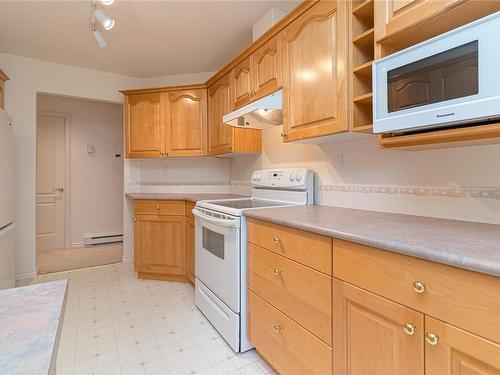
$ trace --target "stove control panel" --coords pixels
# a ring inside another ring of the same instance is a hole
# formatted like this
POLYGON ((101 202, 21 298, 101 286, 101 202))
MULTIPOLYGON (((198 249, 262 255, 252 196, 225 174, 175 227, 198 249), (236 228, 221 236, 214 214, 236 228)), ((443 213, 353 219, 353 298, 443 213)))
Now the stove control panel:
POLYGON ((258 188, 276 188, 296 190, 306 190, 312 182, 313 175, 311 170, 304 168, 281 168, 277 169, 257 170, 253 172, 251 180, 252 186, 258 188))

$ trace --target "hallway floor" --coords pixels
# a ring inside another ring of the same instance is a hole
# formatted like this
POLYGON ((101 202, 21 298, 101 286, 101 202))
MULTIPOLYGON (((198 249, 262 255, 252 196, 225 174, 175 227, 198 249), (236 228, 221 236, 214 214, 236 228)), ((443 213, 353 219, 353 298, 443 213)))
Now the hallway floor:
POLYGON ((79 248, 48 250, 37 250, 37 266, 39 275, 65 271, 74 270, 122 262, 123 244, 118 242, 117 244, 103 245, 85 248, 86 247, 79 248))
POLYGON ((132 263, 120 263, 112 265, 36 277, 36 282, 43 282, 63 278, 69 278, 69 290, 57 362, 57 375, 144 375, 223 374, 246 375, 273 374, 273 372, 253 350, 243 354, 236 355, 194 305, 194 290, 191 284, 165 281, 139 280, 134 272, 132 263))

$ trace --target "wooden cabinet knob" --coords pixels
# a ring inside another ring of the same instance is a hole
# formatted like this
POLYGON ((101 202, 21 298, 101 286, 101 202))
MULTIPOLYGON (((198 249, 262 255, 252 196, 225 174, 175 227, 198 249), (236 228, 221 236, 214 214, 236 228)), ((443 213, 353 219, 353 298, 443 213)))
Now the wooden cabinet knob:
POLYGON ((413 284, 413 288, 415 292, 420 294, 425 292, 425 284, 422 282, 418 281, 414 281, 413 284))
POLYGON ((158 205, 154 208, 156 208, 156 210, 160 210, 160 206, 158 205))
POLYGON ((278 244, 280 241, 278 237, 276 236, 273 238, 273 242, 276 244, 278 244))
POLYGON ((273 268, 273 273, 275 276, 279 276, 281 273, 281 269, 276 267, 273 268))
POLYGON ((416 326, 412 323, 405 323, 403 326, 403 328, 406 334, 411 336, 415 334, 416 330, 416 326))
POLYGON ((273 326, 275 332, 278 333, 282 330, 282 329, 281 325, 277 324, 275 326, 274 324, 274 328, 273 326))
POLYGON ((133 219, 134 222, 137 222, 137 218, 135 216, 133 219))
POLYGON ((438 344, 439 340, 439 336, 435 333, 431 332, 427 332, 425 335, 425 339, 427 343, 434 346, 438 344))

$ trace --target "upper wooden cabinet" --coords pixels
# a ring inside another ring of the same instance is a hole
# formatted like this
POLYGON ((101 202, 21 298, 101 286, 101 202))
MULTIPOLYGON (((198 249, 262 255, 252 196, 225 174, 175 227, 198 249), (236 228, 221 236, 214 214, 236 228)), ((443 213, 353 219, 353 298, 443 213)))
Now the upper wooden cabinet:
POLYGON ((209 151, 209 155, 213 156, 232 153, 260 153, 262 149, 261 130, 237 128, 223 124, 223 116, 233 110, 234 104, 231 95, 232 91, 230 82, 231 78, 230 74, 227 74, 208 88, 208 105, 209 151))
POLYGON ((125 101, 125 146, 127 158, 149 158, 162 157, 164 150, 163 136, 164 122, 164 108, 161 93, 151 93, 149 94, 143 94, 127 95, 125 101))
POLYGON ((178 88, 150 90, 134 90, 124 91, 125 97, 125 146, 127 158, 151 158, 185 156, 206 156, 208 147, 207 122, 207 107, 206 88, 202 86, 191 86, 183 88, 178 88))
POLYGON ((280 37, 274 37, 264 44, 251 55, 239 63, 232 71, 232 80, 234 108, 238 108, 279 89, 282 85, 282 68, 280 50, 280 37))
POLYGON ((7 75, 0 69, 0 108, 4 109, 5 90, 4 92, 5 85, 5 81, 9 79, 7 75))
POLYGON ((196 90, 186 90, 170 92, 167 95, 165 123, 165 143, 167 156, 203 156, 207 155, 207 106, 206 89, 198 89, 196 90))
POLYGON ((284 140, 288 141, 323 136, 348 131, 347 110, 348 93, 346 81, 346 48, 347 42, 345 6, 344 2, 328 1, 320 1, 287 26, 282 32, 283 44, 283 118, 284 140))

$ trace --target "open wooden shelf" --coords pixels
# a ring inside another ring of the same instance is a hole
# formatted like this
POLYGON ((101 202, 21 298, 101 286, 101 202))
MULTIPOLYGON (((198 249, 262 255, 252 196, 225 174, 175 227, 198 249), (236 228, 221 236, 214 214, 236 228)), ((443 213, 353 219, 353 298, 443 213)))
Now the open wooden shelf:
POLYGON ((353 98, 353 102, 355 103, 370 104, 372 103, 372 99, 373 95, 371 92, 366 94, 356 96, 353 98))
POLYGON ((365 63, 357 66, 353 68, 353 73, 357 75, 367 76, 371 76, 372 72, 372 68, 373 60, 370 61, 365 63))
POLYGON ((500 123, 480 125, 451 129, 444 129, 414 134, 402 135, 393 135, 387 134, 379 135, 378 143, 380 147, 390 149, 401 149, 414 150, 440 148, 447 148, 468 146, 484 144, 500 143, 500 123))
POLYGON ((365 0, 358 5, 353 8, 352 13, 355 16, 361 18, 369 19, 373 19, 374 9, 374 0, 365 0))
POLYGON ((372 28, 354 37, 352 43, 358 46, 364 46, 374 48, 374 28, 372 28))

